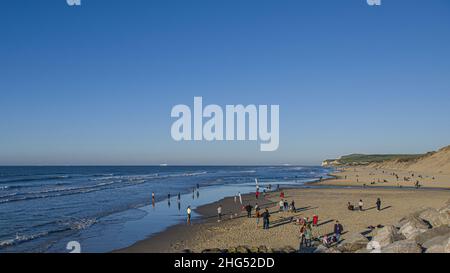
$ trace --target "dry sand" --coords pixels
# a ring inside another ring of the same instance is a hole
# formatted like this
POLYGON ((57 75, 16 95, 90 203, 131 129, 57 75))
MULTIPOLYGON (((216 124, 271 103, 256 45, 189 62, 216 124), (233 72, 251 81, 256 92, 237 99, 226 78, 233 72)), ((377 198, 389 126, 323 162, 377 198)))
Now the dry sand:
MULTIPOLYGON (((240 214, 240 205, 236 205, 231 197, 199 208, 197 211, 204 216, 204 220, 200 222, 195 222, 190 226, 183 224, 175 226, 157 235, 153 236, 119 252, 177 252, 188 249, 198 252, 210 248, 227 248, 241 245, 254 246, 264 245, 270 248, 278 248, 288 246, 298 248, 298 237, 299 227, 290 221, 291 217, 311 217, 316 213, 319 217, 319 227, 315 228, 313 232, 315 236, 332 233, 335 220, 339 220, 343 224, 345 232, 343 238, 354 232, 368 232, 367 226, 387 225, 393 224, 405 216, 423 207, 431 207, 440 208, 450 197, 450 191, 445 190, 361 188, 353 189, 337 188, 321 188, 317 189, 289 189, 285 191, 286 198, 289 202, 295 200, 298 213, 278 212, 279 193, 273 193, 265 201, 259 200, 259 204, 270 208, 271 213, 271 226, 269 230, 262 230, 262 219, 258 228, 255 218, 247 218, 244 213, 240 214), (360 198, 364 201, 365 211, 349 211, 346 206, 349 201, 356 205, 360 198), (219 203, 223 205, 223 210, 227 219, 217 223, 216 210, 219 203), (382 200, 382 211, 375 210, 375 202, 378 197, 382 200), (230 216, 239 212, 238 216, 230 220, 230 216)), ((255 195, 245 195, 244 204, 250 202, 255 203, 255 195)))
POLYGON ((404 170, 384 169, 369 167, 345 167, 347 168, 342 168, 340 172, 334 174, 338 179, 331 179, 322 181, 320 184, 327 185, 352 186, 361 186, 365 185, 369 187, 374 186, 408 187, 414 187, 417 180, 422 187, 435 188, 445 188, 450 189, 450 174, 441 173, 417 172, 404 170), (396 175, 398 175, 398 181, 396 176, 396 175))

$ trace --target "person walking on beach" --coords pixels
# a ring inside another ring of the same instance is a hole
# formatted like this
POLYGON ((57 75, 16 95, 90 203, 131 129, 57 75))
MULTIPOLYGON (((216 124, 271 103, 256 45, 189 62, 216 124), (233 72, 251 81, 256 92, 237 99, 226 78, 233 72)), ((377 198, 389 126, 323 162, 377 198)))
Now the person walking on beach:
POLYGON ((308 224, 306 227, 304 235, 305 241, 305 246, 307 247, 311 247, 312 237, 312 230, 310 225, 308 224))
POLYGON ((243 204, 242 197, 241 193, 239 191, 238 193, 239 199, 241 206, 243 204))
POLYGON ((293 199, 290 205, 290 208, 291 212, 295 213, 296 211, 295 202, 293 199))
POLYGON ((189 205, 187 208, 187 222, 189 226, 191 223, 191 208, 189 205))
POLYGON ((340 221, 336 221, 335 225, 334 226, 334 234, 336 242, 339 242, 343 229, 343 226, 338 222, 340 221))
POLYGON ((249 203, 245 208, 247 212, 247 217, 250 218, 251 218, 251 215, 252 207, 249 203))
POLYGON ((358 207, 359 205, 359 210, 362 211, 363 211, 363 201, 361 200, 359 200, 358 207))
POLYGON ((235 194, 234 198, 234 202, 236 205, 237 201, 237 194, 235 194))
POLYGON ((263 229, 269 229, 269 222, 270 214, 267 208, 266 208, 263 214, 261 215, 263 219, 263 229))
POLYGON ((256 225, 258 228, 259 222, 259 218, 261 217, 260 212, 260 208, 257 202, 255 205, 255 210, 256 216, 255 214, 256 218, 256 225))
POLYGON ((279 211, 283 211, 284 205, 284 204, 283 200, 280 200, 279 205, 279 211))
POLYGON ((219 205, 217 209, 218 217, 218 222, 220 222, 222 218, 222 205, 219 205))
POLYGON ((285 198, 285 196, 284 192, 281 192, 280 194, 280 198, 283 199, 285 198))
POLYGON ((378 211, 381 211, 381 199, 379 198, 377 198, 376 205, 378 211))
POLYGON ((299 235, 299 241, 300 239, 299 247, 299 251, 300 251, 305 242, 305 238, 306 226, 307 225, 303 224, 300 226, 299 235))

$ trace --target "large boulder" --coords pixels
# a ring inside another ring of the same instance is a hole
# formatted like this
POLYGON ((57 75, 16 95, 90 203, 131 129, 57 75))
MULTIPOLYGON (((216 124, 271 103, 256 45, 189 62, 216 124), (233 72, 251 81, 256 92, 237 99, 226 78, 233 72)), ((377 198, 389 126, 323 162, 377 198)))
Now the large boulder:
POLYGON ((426 231, 420 234, 416 237, 415 236, 415 241, 420 245, 422 245, 422 247, 427 248, 430 246, 440 242, 442 243, 447 240, 446 239, 450 237, 450 227, 446 226, 441 226, 434 228, 426 231))
POLYGON ((236 253, 245 254, 250 252, 249 249, 249 247, 245 246, 240 246, 236 247, 236 253))
POLYGON ((421 247, 413 240, 404 240, 402 241, 398 241, 391 244, 382 249, 381 253, 421 253, 422 251, 421 247))
POLYGON ((362 248, 366 247, 369 240, 364 236, 359 233, 353 233, 346 237, 338 246, 338 250, 342 252, 353 252, 362 248))
POLYGON ((424 210, 417 216, 421 219, 428 223, 433 227, 437 227, 443 225, 443 223, 440 218, 441 216, 439 211, 433 208, 428 208, 424 210))
POLYGON ((447 242, 444 243, 444 252, 446 253, 450 253, 450 239, 448 239, 447 242))
POLYGON ((399 232, 404 235, 406 239, 413 239, 419 235, 420 234, 428 230, 429 229, 429 225, 419 218, 415 216, 410 216, 405 220, 400 228, 399 232))
POLYGON ((313 253, 340 253, 340 251, 333 247, 327 248, 327 247, 323 245, 318 245, 320 246, 317 246, 315 250, 314 249, 313 253))
POLYGON ((425 253, 444 253, 444 249, 443 245, 434 245, 426 249, 425 253))
POLYGON ((282 253, 296 253, 297 251, 297 250, 290 246, 286 246, 281 249, 282 253))
POLYGON ((268 248, 266 246, 262 245, 260 247, 259 245, 258 252, 259 253, 267 253, 268 252, 268 248))
POLYGON ((221 249, 217 248, 213 248, 209 249, 205 249, 201 252, 204 253, 223 253, 223 251, 221 249))
POLYGON ((447 236, 441 236, 435 237, 427 241, 421 245, 422 247, 427 249, 433 246, 438 245, 444 246, 444 245, 446 242, 450 237, 449 235, 445 235, 447 236))
POLYGON ((393 226, 386 226, 384 227, 376 230, 376 233, 374 237, 373 235, 372 242, 377 242, 380 247, 384 247, 394 242, 398 236, 398 234, 397 229, 393 226))
POLYGON ((323 245, 319 245, 314 251, 314 253, 328 253, 328 249, 327 247, 323 245))
POLYGON ((237 248, 235 247, 230 247, 229 249, 228 247, 227 253, 237 253, 237 248))
POLYGON ((450 204, 447 205, 439 210, 439 218, 443 225, 445 225, 449 226, 450 224, 450 204))

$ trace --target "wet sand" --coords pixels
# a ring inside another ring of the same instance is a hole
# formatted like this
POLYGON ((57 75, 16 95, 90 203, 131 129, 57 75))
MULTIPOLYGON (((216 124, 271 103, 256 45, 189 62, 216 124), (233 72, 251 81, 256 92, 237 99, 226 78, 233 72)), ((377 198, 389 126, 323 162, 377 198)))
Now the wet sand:
MULTIPOLYGON (((303 189, 285 189, 285 199, 289 201, 295 200, 298 211, 294 213, 288 212, 278 212, 279 192, 273 192, 267 198, 258 200, 260 206, 270 208, 271 216, 270 230, 262 230, 262 219, 257 227, 255 218, 246 218, 246 212, 241 212, 241 204, 235 204, 233 196, 201 207, 196 210, 203 218, 193 221, 192 225, 182 224, 177 225, 117 252, 178 252, 188 249, 195 252, 200 252, 204 249, 213 248, 220 248, 224 249, 241 245, 245 245, 250 247, 264 245, 269 248, 279 248, 289 246, 298 248, 298 226, 291 219, 301 217, 311 217, 316 213, 319 217, 319 226, 312 231, 315 237, 333 232, 334 221, 339 220, 344 226, 343 238, 354 232, 370 234, 369 226, 386 225, 393 224, 406 215, 424 207, 433 207, 438 208, 450 198, 450 191, 445 190, 411 189, 392 188, 388 189, 371 187, 365 188, 325 188, 303 189), (364 211, 349 211, 346 206, 348 201, 356 205, 360 198, 364 203, 364 211), (223 220, 218 223, 217 208, 220 203, 223 208, 223 220), (382 211, 377 211, 375 205, 377 197, 382 199, 382 211)), ((253 206, 256 201, 254 194, 243 195, 244 205, 250 202, 253 206)))

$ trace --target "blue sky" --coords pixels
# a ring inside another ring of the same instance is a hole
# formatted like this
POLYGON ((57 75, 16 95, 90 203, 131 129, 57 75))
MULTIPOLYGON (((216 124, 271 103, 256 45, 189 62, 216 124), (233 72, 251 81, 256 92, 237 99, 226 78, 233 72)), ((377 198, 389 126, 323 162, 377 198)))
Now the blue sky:
POLYGON ((70 7, 62 0, 4 0, 0 9, 0 164, 213 164, 318 164, 323 159, 350 153, 416 153, 429 151, 450 144, 450 2, 446 0, 383 0, 380 7, 369 7, 364 0, 225 0, 82 0, 81 7, 70 7), (174 142, 170 136, 171 108, 179 103, 193 105, 193 96, 203 96, 204 104, 280 104, 280 146, 276 152, 260 152, 258 142, 174 142))

